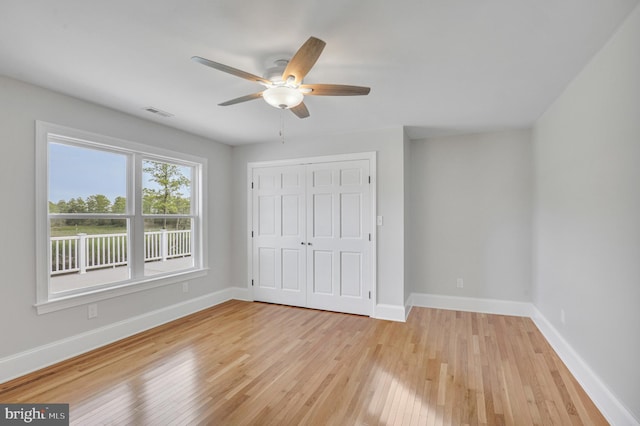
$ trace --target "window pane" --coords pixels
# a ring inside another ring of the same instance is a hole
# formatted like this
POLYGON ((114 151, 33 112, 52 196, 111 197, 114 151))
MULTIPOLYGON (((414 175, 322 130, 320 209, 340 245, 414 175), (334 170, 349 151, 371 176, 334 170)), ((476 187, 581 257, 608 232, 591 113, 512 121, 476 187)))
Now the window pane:
POLYGON ((193 171, 191 167, 165 162, 146 160, 143 163, 143 214, 165 215, 180 214, 191 214, 191 188, 193 171))
POLYGON ((193 234, 192 225, 192 220, 188 218, 156 218, 152 219, 145 219, 145 234, 144 238, 145 244, 145 276, 154 275, 177 271, 190 268, 194 266, 192 251, 192 238, 193 234))
POLYGON ((127 159, 125 155, 94 149, 78 147, 59 143, 49 142, 49 213, 126 213, 126 173, 127 159))
POLYGON ((50 219, 50 241, 51 247, 50 270, 50 291, 54 293, 91 287, 130 279, 130 272, 128 254, 127 219, 50 219))

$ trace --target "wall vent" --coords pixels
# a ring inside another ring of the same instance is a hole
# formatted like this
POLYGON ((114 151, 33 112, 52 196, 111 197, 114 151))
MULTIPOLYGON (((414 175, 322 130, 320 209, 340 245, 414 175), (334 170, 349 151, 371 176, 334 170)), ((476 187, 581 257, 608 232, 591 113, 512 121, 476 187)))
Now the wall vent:
POLYGON ((165 118, 173 117, 174 115, 165 111, 163 111, 157 108, 149 106, 144 108, 143 109, 148 112, 161 116, 165 118))

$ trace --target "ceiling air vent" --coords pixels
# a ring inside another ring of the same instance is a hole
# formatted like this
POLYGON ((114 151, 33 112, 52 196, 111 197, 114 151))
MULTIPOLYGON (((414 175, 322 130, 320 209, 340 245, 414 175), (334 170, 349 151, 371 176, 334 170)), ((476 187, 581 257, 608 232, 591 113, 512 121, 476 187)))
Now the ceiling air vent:
POLYGON ((145 107, 144 110, 151 113, 164 117, 164 118, 173 117, 174 115, 165 111, 152 107, 145 107))

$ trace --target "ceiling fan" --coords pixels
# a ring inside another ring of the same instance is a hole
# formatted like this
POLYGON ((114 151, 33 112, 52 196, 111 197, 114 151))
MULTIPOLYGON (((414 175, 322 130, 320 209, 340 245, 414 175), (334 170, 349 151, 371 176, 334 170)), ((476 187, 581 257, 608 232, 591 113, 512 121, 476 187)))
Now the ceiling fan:
POLYGON ((218 104, 222 107, 261 98, 274 107, 282 109, 289 109, 300 118, 305 118, 309 116, 309 112, 303 101, 304 95, 319 96, 344 96, 367 95, 370 91, 370 87, 332 84, 303 84, 303 79, 315 64, 326 44, 323 40, 311 36, 298 50, 290 60, 275 60, 276 65, 268 70, 263 78, 250 73, 194 55, 191 59, 204 65, 260 84, 267 88, 262 91, 237 98, 218 104))

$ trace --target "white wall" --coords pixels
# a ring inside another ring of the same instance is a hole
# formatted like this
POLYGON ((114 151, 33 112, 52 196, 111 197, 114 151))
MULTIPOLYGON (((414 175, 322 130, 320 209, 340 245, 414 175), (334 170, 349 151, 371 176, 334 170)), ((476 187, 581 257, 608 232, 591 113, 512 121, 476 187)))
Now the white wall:
POLYGON ((378 229, 377 303, 398 306, 404 306, 404 216, 403 149, 403 128, 397 128, 350 134, 318 136, 305 139, 291 139, 283 143, 256 144, 234 147, 232 157, 232 201, 233 209, 232 232, 232 277, 234 285, 247 288, 247 178, 247 162, 308 157, 338 154, 377 151, 377 215, 384 215, 384 226, 378 229))
POLYGON ((230 213, 229 198, 231 148, 199 137, 34 86, 0 76, 0 196, 3 201, 0 210, 0 346, 0 358, 85 332, 210 293, 228 286, 229 282, 230 213), (208 203, 209 223, 208 235, 210 272, 208 277, 190 280, 190 292, 184 295, 179 284, 164 287, 99 302, 99 317, 91 320, 87 320, 87 308, 83 306, 37 316, 34 306, 36 299, 36 289, 34 264, 35 250, 35 120, 45 121, 164 148, 178 150, 208 159, 208 194, 204 197, 208 203))
POLYGON ((407 231, 411 233, 412 247, 408 252, 410 268, 409 278, 414 292, 438 295, 469 297, 515 301, 531 301, 531 143, 529 130, 515 130, 499 132, 435 138, 412 142, 410 161, 412 188, 410 195, 411 207, 411 222, 407 231), (463 278, 464 288, 456 288, 456 278, 463 278))
POLYGON ((535 186, 534 247, 534 301, 536 306, 623 404, 640 420, 640 8, 638 6, 606 46, 600 51, 537 122, 534 129, 535 186), (566 324, 560 321, 561 308, 566 312, 566 324))

